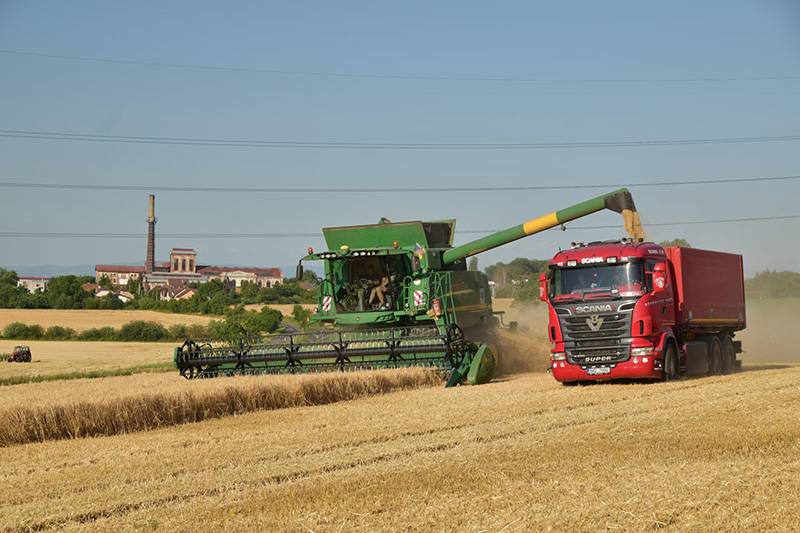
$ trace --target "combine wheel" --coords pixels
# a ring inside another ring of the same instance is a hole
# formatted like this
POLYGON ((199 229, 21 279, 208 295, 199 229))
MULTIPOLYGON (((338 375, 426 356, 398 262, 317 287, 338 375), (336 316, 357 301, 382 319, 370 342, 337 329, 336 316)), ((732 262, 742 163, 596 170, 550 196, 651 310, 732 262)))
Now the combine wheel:
POLYGON ((715 337, 710 340, 709 347, 709 375, 721 375, 723 371, 723 353, 722 346, 718 339, 715 337))
POLYGON ((680 376, 677 353, 673 344, 668 342, 665 349, 664 354, 662 378, 663 381, 673 381, 678 380, 680 376))
POLYGON ((725 335, 722 341, 722 363, 721 372, 726 375, 734 372, 736 367, 736 357, 733 345, 733 342, 729 336, 725 335))
POLYGON ((489 346, 485 345, 481 345, 472 360, 467 377, 467 381, 472 385, 478 385, 488 383, 495 376, 497 365, 497 359, 495 354, 489 346))

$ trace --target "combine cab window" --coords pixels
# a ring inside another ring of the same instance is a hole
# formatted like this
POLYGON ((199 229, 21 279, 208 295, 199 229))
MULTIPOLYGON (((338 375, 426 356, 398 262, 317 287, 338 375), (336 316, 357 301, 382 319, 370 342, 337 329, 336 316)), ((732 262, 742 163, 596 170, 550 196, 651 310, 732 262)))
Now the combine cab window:
POLYGON ((402 258, 395 256, 386 256, 335 260, 332 265, 334 292, 338 312, 360 312, 391 309, 402 309, 402 285, 407 269, 402 258), (386 288, 381 292, 385 303, 381 306, 377 295, 373 297, 373 291, 382 285, 386 288))

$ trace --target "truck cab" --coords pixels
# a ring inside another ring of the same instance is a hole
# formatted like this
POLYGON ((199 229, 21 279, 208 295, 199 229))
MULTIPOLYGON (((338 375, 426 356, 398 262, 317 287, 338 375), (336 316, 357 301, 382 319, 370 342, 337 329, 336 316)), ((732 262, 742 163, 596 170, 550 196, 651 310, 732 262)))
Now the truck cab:
POLYGON ((675 324, 674 299, 665 250, 657 244, 623 240, 574 245, 572 249, 561 251, 550 261, 548 273, 541 278, 542 298, 549 303, 549 340, 554 344, 551 354, 551 369, 555 378, 562 382, 596 379, 623 378, 661 378, 663 374, 663 337, 672 331, 675 324))

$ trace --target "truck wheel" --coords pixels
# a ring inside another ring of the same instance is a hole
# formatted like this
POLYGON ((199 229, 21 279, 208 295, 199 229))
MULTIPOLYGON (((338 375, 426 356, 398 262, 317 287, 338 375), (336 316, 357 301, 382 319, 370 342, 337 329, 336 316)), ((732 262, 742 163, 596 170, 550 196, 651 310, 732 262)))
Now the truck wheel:
POLYGON ((673 344, 667 343, 664 353, 662 380, 665 381, 673 381, 678 380, 680 376, 677 353, 673 344))
POLYGON ((721 344, 716 337, 710 341, 709 364, 709 375, 721 375, 723 370, 723 353, 721 344))
POLYGON ((726 335, 722 342, 722 374, 730 374, 734 372, 736 367, 736 357, 732 341, 730 337, 726 335))

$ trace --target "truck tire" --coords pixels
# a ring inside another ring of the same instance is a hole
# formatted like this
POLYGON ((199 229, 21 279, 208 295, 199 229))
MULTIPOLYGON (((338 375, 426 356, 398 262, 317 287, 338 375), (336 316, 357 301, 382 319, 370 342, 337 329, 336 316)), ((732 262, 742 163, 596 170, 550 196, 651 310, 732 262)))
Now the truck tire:
POLYGON ((662 381, 674 381, 679 379, 680 375, 677 353, 673 344, 668 342, 666 345, 664 352, 663 364, 662 381))
POLYGON ((721 375, 723 371, 723 354, 722 345, 716 337, 712 337, 709 342, 709 370, 708 375, 721 375))
POLYGON ((736 357, 732 340, 728 335, 725 335, 722 341, 722 374, 726 375, 735 372, 736 368, 736 357))

